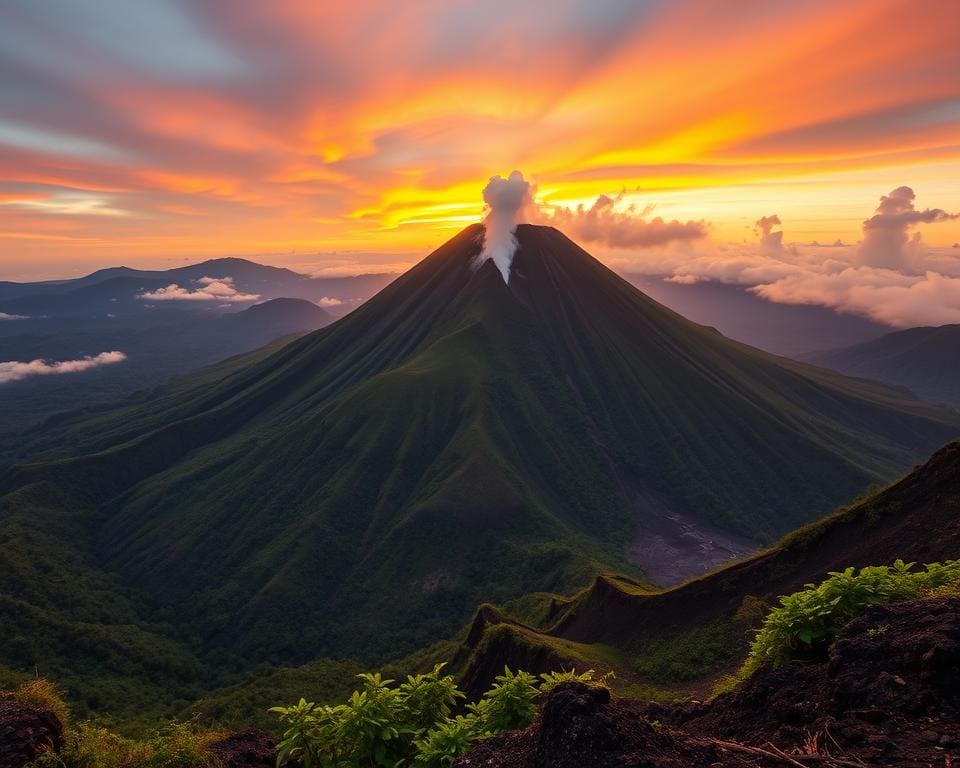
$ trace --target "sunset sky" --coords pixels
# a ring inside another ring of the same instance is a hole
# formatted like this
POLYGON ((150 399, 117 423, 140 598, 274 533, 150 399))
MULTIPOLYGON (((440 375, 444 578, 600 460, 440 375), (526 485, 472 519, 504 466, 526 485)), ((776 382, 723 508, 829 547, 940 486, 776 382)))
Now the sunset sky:
MULTIPOLYGON (((212 256, 235 255, 332 274, 403 268, 483 213, 482 188, 490 176, 518 169, 535 184, 539 210, 531 215, 594 239, 597 255, 625 268, 667 258, 681 281, 683 255, 727 263, 732 244, 768 245, 858 243, 883 197, 906 185, 917 196, 904 229, 912 248, 922 242, 944 279, 958 276, 960 185, 960 5, 956 0, 749 0, 537 0, 375 2, 186 0, 7 0, 0 25, 0 280, 66 277, 107 265, 164 266, 212 256), (777 244, 765 239, 761 218, 777 216, 777 244), (589 229, 627 226, 624 239, 589 229)), ((802 260, 828 258, 799 250, 802 260)))

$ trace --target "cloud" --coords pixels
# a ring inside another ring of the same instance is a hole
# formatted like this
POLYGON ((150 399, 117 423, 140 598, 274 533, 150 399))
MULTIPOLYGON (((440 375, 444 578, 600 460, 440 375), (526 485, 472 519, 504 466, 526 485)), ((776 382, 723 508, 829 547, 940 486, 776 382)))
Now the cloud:
POLYGON ((174 284, 151 291, 138 294, 139 299, 154 301, 216 301, 230 303, 236 303, 256 301, 261 297, 257 294, 242 293, 237 290, 232 277, 215 278, 211 277, 202 277, 192 282, 200 287, 190 290, 174 284))
POLYGON ((588 209, 582 203, 574 209, 562 206, 555 207, 551 212, 541 212, 540 220, 562 229, 576 239, 590 243, 599 243, 612 248, 626 248, 658 246, 677 241, 697 240, 706 236, 708 227, 704 221, 667 221, 660 217, 647 219, 654 207, 650 206, 639 210, 632 203, 618 210, 622 195, 613 198, 601 194, 588 209))
POLYGON ((25 362, 14 361, 0 362, 0 384, 18 381, 32 376, 53 375, 60 375, 85 371, 96 367, 123 362, 128 358, 123 352, 111 351, 74 360, 55 362, 51 363, 41 359, 25 362))
POLYGON ((754 226, 760 238, 755 244, 729 245, 709 243, 706 248, 675 244, 641 260, 613 264, 623 271, 663 276, 670 283, 689 284, 707 280, 739 285, 770 302, 827 306, 841 312, 860 315, 894 327, 960 323, 960 262, 952 248, 931 248, 924 251, 925 270, 914 272, 906 269, 862 263, 865 245, 872 254, 891 245, 898 251, 892 260, 896 267, 903 267, 905 250, 917 243, 906 236, 907 228, 919 222, 941 221, 952 216, 938 209, 917 211, 913 207, 913 191, 903 186, 882 198, 881 204, 865 231, 882 232, 883 238, 866 239, 859 249, 841 243, 783 246, 783 231, 773 231, 783 223, 777 215, 760 217, 754 226))
POLYGON ((509 282, 511 263, 518 244, 514 233, 518 224, 524 220, 533 206, 534 187, 530 182, 526 181, 520 171, 514 170, 506 180, 498 175, 492 176, 483 191, 483 198, 489 209, 485 222, 483 247, 477 261, 478 265, 490 258, 500 271, 505 282, 509 282))
POLYGON ((862 315, 885 324, 898 327, 960 323, 960 278, 929 271, 921 275, 910 275, 889 269, 860 266, 851 267, 835 273, 819 273, 810 271, 787 277, 773 283, 752 287, 750 291, 771 301, 792 304, 811 304, 828 306, 845 312, 862 315))
POLYGON ((345 302, 340 299, 329 297, 323 297, 315 302, 318 306, 325 308, 343 305, 345 302))
POLYGON ((754 225, 760 237, 760 250, 762 255, 769 256, 776 256, 781 255, 784 251, 782 230, 774 232, 773 227, 775 226, 780 227, 782 223, 778 215, 774 215, 761 217, 754 225))
POLYGON ((27 316, 15 314, 0 312, 0 321, 5 321, 20 320, 27 319, 27 316))
POLYGON ((917 261, 917 250, 921 239, 919 232, 909 233, 916 224, 941 222, 958 218, 958 214, 951 214, 939 208, 916 210, 914 206, 915 193, 910 187, 902 186, 881 197, 875 215, 863 222, 864 237, 859 250, 859 257, 862 264, 870 266, 893 269, 908 268, 917 261))

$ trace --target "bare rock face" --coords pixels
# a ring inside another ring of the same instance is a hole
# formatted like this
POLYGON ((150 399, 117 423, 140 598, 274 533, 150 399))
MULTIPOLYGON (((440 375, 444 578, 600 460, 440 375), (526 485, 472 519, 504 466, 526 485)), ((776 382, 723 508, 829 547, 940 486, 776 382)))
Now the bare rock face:
POLYGON ((54 712, 39 705, 10 698, 0 699, 0 768, 22 768, 32 762, 42 753, 49 750, 57 751, 63 746, 64 740, 63 724, 54 712))

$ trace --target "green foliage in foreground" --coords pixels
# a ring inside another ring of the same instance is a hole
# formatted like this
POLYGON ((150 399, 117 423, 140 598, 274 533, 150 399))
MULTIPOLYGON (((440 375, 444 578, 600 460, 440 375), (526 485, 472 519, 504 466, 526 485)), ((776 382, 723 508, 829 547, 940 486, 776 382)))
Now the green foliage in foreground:
POLYGON ((507 668, 480 701, 466 706, 466 714, 453 715, 457 703, 464 698, 453 677, 441 675, 444 664, 439 664, 429 673, 408 677, 399 685, 376 674, 361 674, 362 690, 355 692, 347 702, 336 706, 320 706, 302 699, 294 706, 272 708, 287 727, 278 748, 278 766, 297 761, 302 768, 401 768, 405 766, 420 768, 446 768, 478 738, 529 725, 535 719, 535 697, 560 683, 573 680, 605 685, 606 676, 595 680, 593 670, 580 674, 569 672, 542 674, 539 679, 526 672, 513 673, 507 668))
POLYGON ((819 585, 807 584, 803 590, 780 598, 780 605, 769 613, 752 644, 749 656, 736 677, 743 680, 765 663, 778 665, 794 659, 822 659, 840 631, 848 622, 862 614, 869 606, 917 598, 946 585, 960 582, 960 561, 954 560, 924 565, 921 570, 914 570, 914 564, 898 560, 891 566, 864 567, 858 572, 852 567, 840 572, 832 572, 819 585))
POLYGON ((221 762, 208 748, 221 734, 198 730, 190 724, 173 722, 145 740, 134 740, 123 738, 104 728, 84 722, 68 733, 66 744, 59 753, 47 752, 37 761, 37 768, 220 768, 221 762))

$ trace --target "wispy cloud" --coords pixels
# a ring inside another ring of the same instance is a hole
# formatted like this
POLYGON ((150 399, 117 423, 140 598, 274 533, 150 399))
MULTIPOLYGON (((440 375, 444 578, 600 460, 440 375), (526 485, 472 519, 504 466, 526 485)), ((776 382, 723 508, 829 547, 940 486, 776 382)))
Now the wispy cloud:
POLYGON ((239 303, 255 301, 261 298, 259 294, 242 293, 236 288, 233 277, 214 278, 210 277, 202 277, 194 281, 196 288, 184 288, 177 284, 171 284, 153 291, 138 294, 138 298, 151 301, 215 301, 223 303, 239 303))
POLYGON ((12 314, 8 313, 0 312, 0 321, 8 321, 21 320, 28 319, 27 316, 16 314, 12 314))
POLYGON ((12 361, 0 362, 0 384, 13 382, 35 376, 58 375, 81 372, 105 365, 113 364, 125 361, 127 357, 123 352, 111 351, 74 360, 51 362, 41 359, 37 359, 28 362, 12 361))

